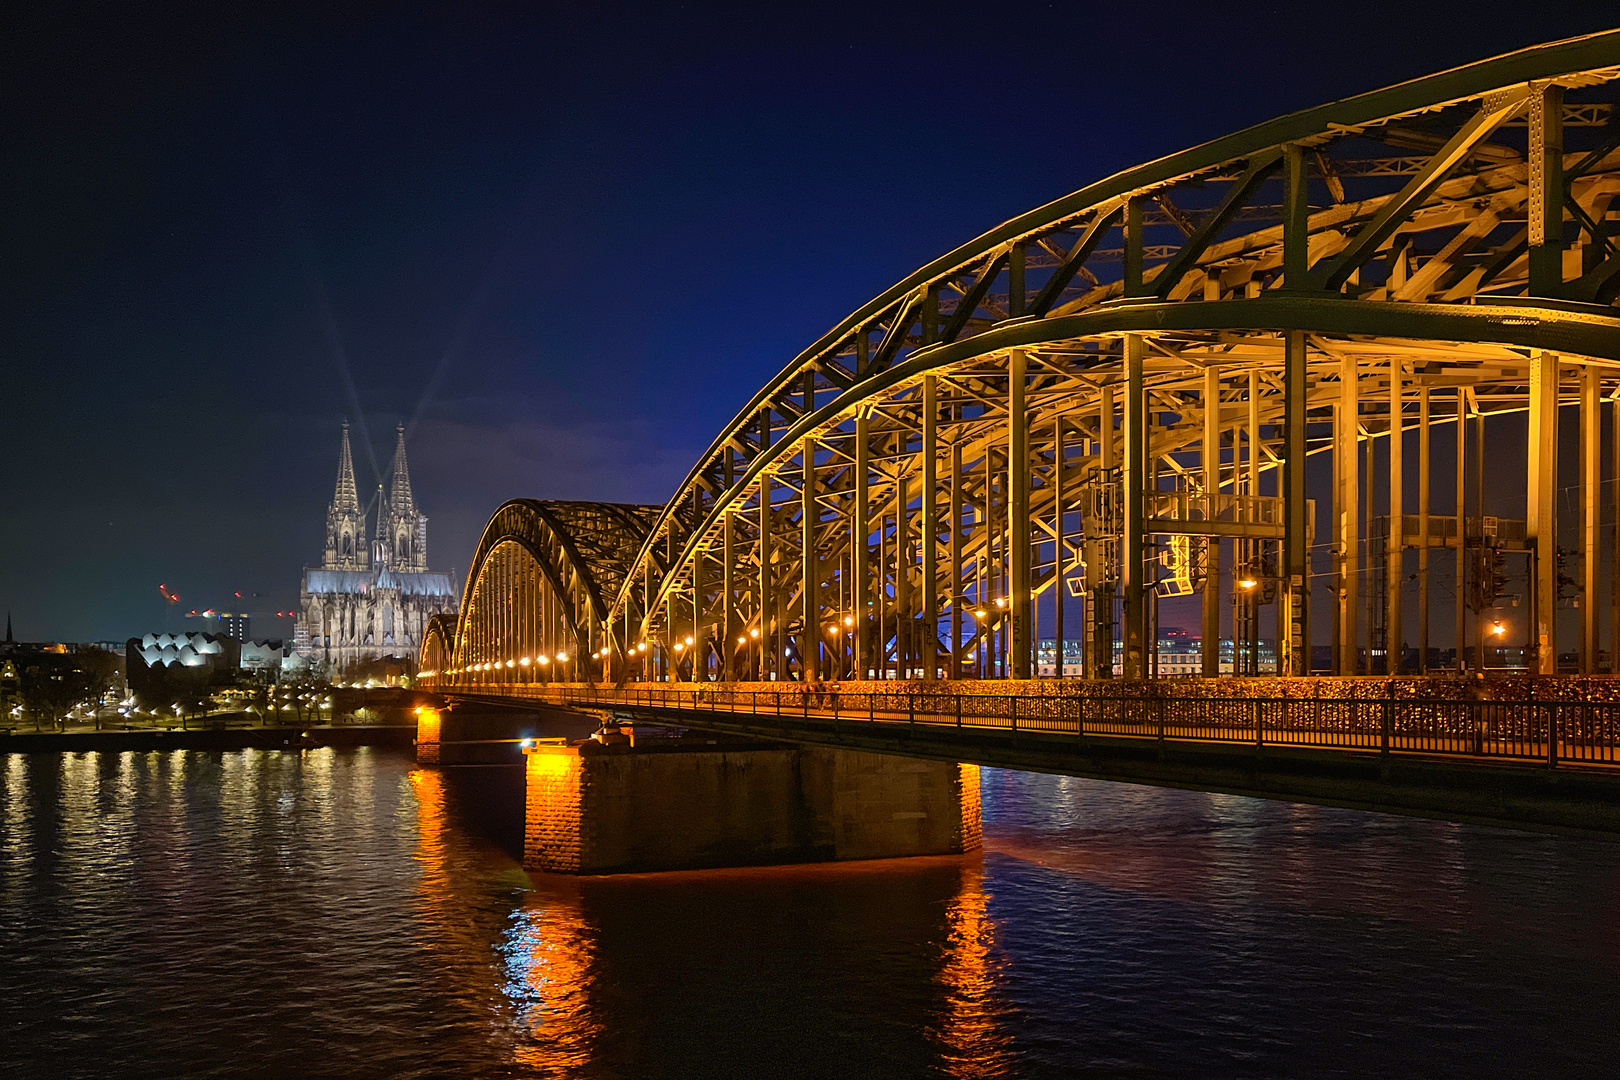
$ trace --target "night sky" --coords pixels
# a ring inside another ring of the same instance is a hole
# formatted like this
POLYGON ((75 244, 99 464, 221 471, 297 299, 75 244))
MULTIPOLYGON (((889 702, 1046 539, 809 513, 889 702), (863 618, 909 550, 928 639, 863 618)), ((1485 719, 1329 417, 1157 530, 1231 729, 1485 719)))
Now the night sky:
POLYGON ((236 14, 237 5, 36 5, 8 17, 1 55, 5 237, 1 262, 0 599, 23 639, 101 640, 186 625, 157 593, 164 582, 191 608, 249 606, 256 636, 292 630, 268 615, 296 604, 301 567, 319 559, 342 418, 353 421, 360 485, 374 488, 403 420, 434 568, 464 572, 482 525, 499 502, 517 496, 663 502, 714 434, 769 376, 844 315, 924 262, 1016 214, 1112 172, 1277 115, 1527 45, 1613 24, 1612 4, 1532 5, 1535 22, 1492 18, 1467 4, 1054 4, 1004 0, 978 4, 745 6, 585 4, 277 5, 274 14, 236 14))

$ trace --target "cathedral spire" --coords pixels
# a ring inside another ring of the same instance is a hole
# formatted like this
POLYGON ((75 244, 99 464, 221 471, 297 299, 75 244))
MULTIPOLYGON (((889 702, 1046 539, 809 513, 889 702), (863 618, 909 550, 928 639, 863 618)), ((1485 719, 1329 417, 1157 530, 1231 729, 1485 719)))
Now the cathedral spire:
MULTIPOLYGON (((415 507, 407 461, 405 427, 402 422, 397 429, 396 449, 393 461, 391 485, 387 500, 379 512, 379 535, 386 543, 380 548, 389 568, 396 571, 415 573, 426 572, 426 518, 415 507), (386 527, 382 526, 383 515, 386 517, 386 527)), ((379 501, 383 492, 379 489, 379 501)))
POLYGON ((346 419, 342 425, 339 471, 331 510, 337 514, 358 514, 360 510, 357 493, 349 433, 349 425, 346 419))
POLYGON ((323 568, 345 570, 366 569, 371 561, 365 543, 365 513, 359 505, 348 426, 346 419, 342 427, 339 470, 334 497, 327 514, 326 545, 323 568))
POLYGON ((392 482, 389 497, 389 509, 392 514, 403 516, 416 514, 412 492, 406 454, 405 425, 401 422, 397 428, 397 441, 393 464, 392 482))

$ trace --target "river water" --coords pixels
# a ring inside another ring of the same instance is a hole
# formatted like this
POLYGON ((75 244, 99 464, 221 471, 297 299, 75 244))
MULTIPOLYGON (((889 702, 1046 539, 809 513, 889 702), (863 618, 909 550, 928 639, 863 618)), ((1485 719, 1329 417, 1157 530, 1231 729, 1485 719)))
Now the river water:
POLYGON ((1005 771, 984 771, 985 852, 964 857, 576 880, 525 874, 491 811, 510 811, 511 775, 423 771, 396 751, 349 750, 0 755, 0 1076, 9 1077, 1041 1077, 1498 1077, 1615 1075, 1620 1059, 1620 844, 1005 771))

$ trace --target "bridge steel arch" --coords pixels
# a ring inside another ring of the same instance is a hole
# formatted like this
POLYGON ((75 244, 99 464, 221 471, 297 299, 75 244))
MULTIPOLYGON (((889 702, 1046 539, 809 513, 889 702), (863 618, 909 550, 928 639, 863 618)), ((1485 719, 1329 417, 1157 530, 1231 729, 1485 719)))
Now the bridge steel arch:
MULTIPOLYGON (((922 268, 849 316, 785 366, 720 433, 667 504, 651 516, 617 580, 580 631, 627 676, 685 679, 1031 676, 1039 635, 1084 641, 1087 673, 1152 674, 1155 596, 1202 595, 1203 674, 1219 673, 1223 618, 1243 642, 1272 627, 1281 674, 1311 671, 1310 599, 1332 607, 1332 671, 1402 671, 1413 636, 1424 668, 1439 595, 1455 637, 1486 657, 1486 616, 1502 570, 1523 571, 1531 600, 1525 650, 1534 671, 1556 667, 1561 569, 1578 572, 1580 665, 1599 666, 1599 593, 1606 580, 1612 633, 1620 632, 1620 534, 1606 542, 1600 493, 1620 466, 1620 422, 1605 466, 1600 421, 1620 392, 1620 114, 1620 30, 1523 50, 1274 120, 1112 176, 1005 223, 922 268), (1085 599, 1082 626, 1065 626, 1057 589, 1085 599), (1555 501, 1561 480, 1574 482, 1575 512, 1555 501), (1576 462, 1558 460, 1563 428, 1579 448, 1576 462)), ((1230 666, 1257 668, 1259 652, 1238 650, 1230 666)))
POLYGON ((624 589, 629 569, 660 507, 624 504, 517 499, 499 506, 484 530, 469 570, 460 614, 453 626, 438 623, 432 641, 425 640, 420 663, 421 675, 443 686, 479 682, 530 682, 598 676, 602 672, 590 644, 604 624, 614 598, 624 589))
POLYGON ((457 613, 442 613, 431 616, 424 632, 418 659, 418 677, 433 678, 453 667, 455 635, 458 618, 457 613))

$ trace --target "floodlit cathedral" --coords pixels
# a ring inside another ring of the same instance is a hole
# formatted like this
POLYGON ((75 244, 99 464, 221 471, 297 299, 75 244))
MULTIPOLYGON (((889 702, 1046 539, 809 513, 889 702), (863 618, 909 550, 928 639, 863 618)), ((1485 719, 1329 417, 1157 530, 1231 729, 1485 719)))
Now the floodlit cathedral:
POLYGON ((380 484, 375 509, 375 526, 368 545, 366 525, 368 514, 358 499, 347 421, 343 426, 336 492, 327 514, 324 556, 320 568, 305 568, 301 593, 301 609, 295 633, 297 652, 340 673, 354 663, 386 657, 414 658, 430 616, 458 609, 457 591, 452 575, 427 569, 426 518, 415 506, 407 465, 404 426, 399 426, 391 485, 385 497, 380 484))

